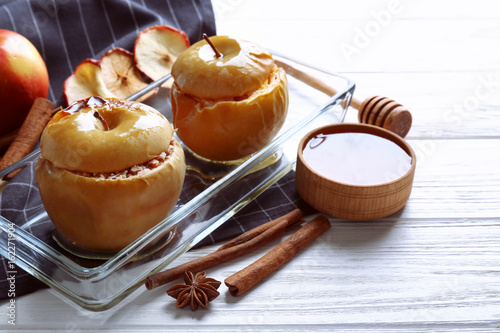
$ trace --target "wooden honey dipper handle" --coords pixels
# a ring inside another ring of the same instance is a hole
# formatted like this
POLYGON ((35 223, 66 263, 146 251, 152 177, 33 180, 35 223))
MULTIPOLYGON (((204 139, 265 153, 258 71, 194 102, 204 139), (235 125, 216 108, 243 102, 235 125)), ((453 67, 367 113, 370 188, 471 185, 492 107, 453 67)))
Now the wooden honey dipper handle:
MULTIPOLYGON (((358 110, 358 121, 362 123, 378 126, 389 130, 403 137, 405 137, 411 127, 412 119, 411 113, 402 105, 387 97, 373 96, 361 101, 352 97, 350 106, 358 110)), ((287 62, 275 59, 276 65, 283 68, 287 74, 330 96, 334 96, 337 92, 335 89, 316 77, 309 74, 294 67, 287 62)))
POLYGON ((337 90, 327 84, 318 78, 296 68, 286 62, 282 61, 278 59, 275 59, 275 64, 279 67, 283 68, 287 74, 326 94, 331 97, 337 94, 337 90))
POLYGON ((358 110, 358 119, 360 123, 363 123, 378 126, 389 130, 404 138, 409 131, 412 123, 412 116, 408 109, 399 103, 387 97, 379 96, 373 96, 365 99, 361 104, 358 110))

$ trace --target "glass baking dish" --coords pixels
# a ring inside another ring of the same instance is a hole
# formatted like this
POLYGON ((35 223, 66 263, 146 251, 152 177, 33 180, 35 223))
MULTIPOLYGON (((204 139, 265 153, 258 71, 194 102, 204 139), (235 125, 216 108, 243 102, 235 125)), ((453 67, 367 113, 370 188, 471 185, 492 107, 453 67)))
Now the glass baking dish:
MULTIPOLYGON (((62 249, 64 245, 50 240, 45 242, 31 234, 26 226, 48 219, 46 212, 42 209, 31 214, 23 226, 0 216, 0 253, 8 258, 7 235, 12 223, 16 237, 16 261, 17 265, 48 285, 63 298, 88 310, 100 311, 112 308, 141 285, 148 275, 166 268, 171 262, 208 235, 276 181, 294 168, 299 140, 310 130, 325 124, 342 122, 355 87, 354 83, 341 76, 309 66, 273 52, 276 58, 336 89, 332 96, 288 74, 290 98, 289 110, 285 124, 276 138, 268 145, 240 164, 222 164, 199 160, 186 150, 188 169, 182 195, 172 214, 123 250, 104 259, 90 256, 87 260, 62 249)), ((170 102, 167 90, 163 90, 146 102, 156 108, 171 120, 170 102)), ((38 154, 34 153, 25 163, 36 161, 38 154)))

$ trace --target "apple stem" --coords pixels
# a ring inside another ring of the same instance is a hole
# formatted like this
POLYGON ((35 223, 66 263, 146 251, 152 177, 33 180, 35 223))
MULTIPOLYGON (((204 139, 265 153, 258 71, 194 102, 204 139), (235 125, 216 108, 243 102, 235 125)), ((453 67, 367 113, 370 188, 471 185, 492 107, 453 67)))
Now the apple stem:
POLYGON ((109 131, 109 126, 105 119, 102 116, 99 112, 95 111, 93 115, 102 122, 105 131, 109 131))
POLYGON ((203 37, 211 47, 215 53, 215 57, 218 58, 222 57, 222 54, 221 54, 210 40, 208 36, 204 32, 203 37))

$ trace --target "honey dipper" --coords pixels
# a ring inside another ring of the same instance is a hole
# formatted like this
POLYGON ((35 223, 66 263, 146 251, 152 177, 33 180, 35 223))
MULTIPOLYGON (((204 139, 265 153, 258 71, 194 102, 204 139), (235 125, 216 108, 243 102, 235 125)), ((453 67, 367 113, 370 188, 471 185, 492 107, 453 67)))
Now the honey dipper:
MULTIPOLYGON (((368 124, 378 126, 389 130, 404 138, 411 128, 412 120, 412 116, 408 109, 399 103, 387 97, 379 96, 373 96, 367 98, 363 101, 353 98, 351 100, 351 106, 358 110, 358 119, 360 123, 368 124)), ((294 67, 286 62, 278 59, 274 59, 276 64, 284 69, 286 73, 316 89, 330 96, 334 96, 337 92, 337 90, 315 77, 294 67)))

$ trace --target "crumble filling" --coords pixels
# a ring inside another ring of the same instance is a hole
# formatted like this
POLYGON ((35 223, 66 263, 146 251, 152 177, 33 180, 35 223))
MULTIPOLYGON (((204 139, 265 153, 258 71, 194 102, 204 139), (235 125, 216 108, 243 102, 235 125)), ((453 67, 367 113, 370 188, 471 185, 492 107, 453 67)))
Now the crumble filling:
MULTIPOLYGON (((209 107, 219 102, 238 102, 246 100, 250 98, 254 95, 262 93, 262 91, 267 90, 275 81, 279 80, 279 73, 280 67, 274 65, 268 77, 264 80, 259 88, 253 91, 240 96, 235 96, 216 99, 205 98, 201 98, 197 96, 185 93, 184 94, 191 97, 194 100, 198 102, 204 106, 202 107, 209 107)), ((177 85, 178 90, 182 92, 182 90, 177 85)))
POLYGON ((160 166, 167 161, 169 157, 174 151, 174 141, 171 141, 167 151, 163 152, 156 157, 148 161, 141 164, 137 164, 130 167, 124 170, 113 172, 86 172, 70 170, 66 170, 80 176, 85 177, 103 179, 111 180, 120 179, 124 179, 135 176, 140 176, 145 174, 160 166))

